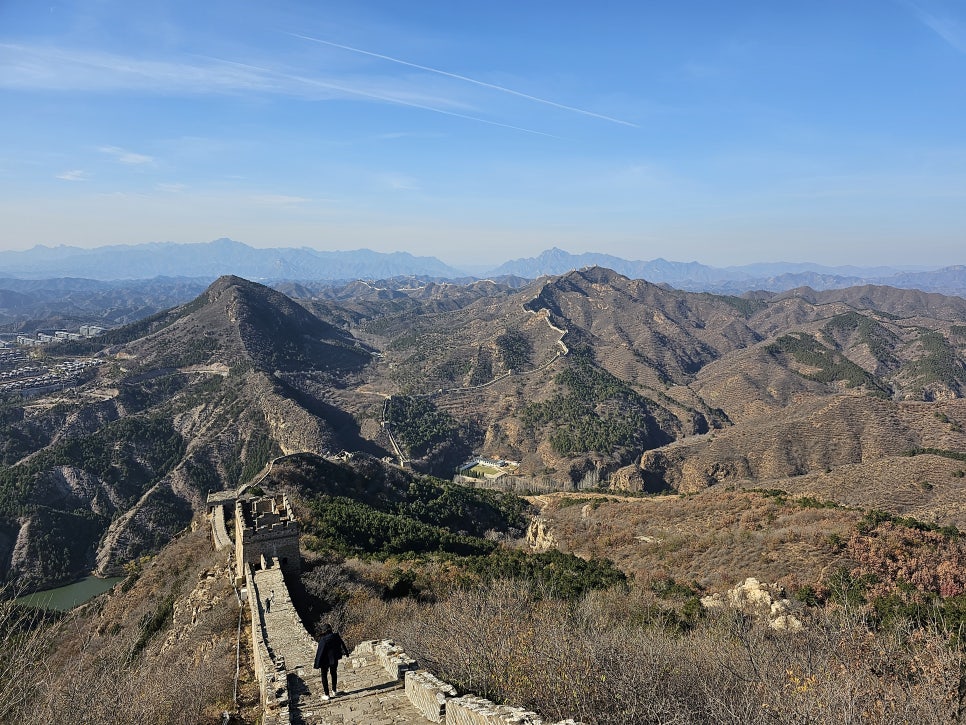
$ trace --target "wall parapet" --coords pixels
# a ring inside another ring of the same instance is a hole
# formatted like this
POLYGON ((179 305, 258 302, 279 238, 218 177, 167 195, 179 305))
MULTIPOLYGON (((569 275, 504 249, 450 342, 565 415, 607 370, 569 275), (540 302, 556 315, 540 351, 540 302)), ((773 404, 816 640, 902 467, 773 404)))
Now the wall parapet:
POLYGON ((223 505, 212 506, 211 513, 213 544, 217 552, 232 546, 232 542, 227 532, 225 509, 223 505))
POLYGON ((407 671, 418 669, 417 661, 406 654, 400 646, 396 645, 393 640, 371 640, 362 642, 355 648, 354 653, 374 656, 390 676, 396 680, 401 680, 407 671))
POLYGON ((410 670, 405 672, 405 689, 407 697, 411 703, 429 722, 438 723, 445 722, 446 703, 448 698, 453 698, 457 696, 457 692, 454 687, 440 680, 427 671, 410 670))
POLYGON ((259 684, 262 705, 264 711, 263 722, 276 722, 287 723, 291 722, 287 671, 283 657, 274 657, 266 637, 259 599, 252 575, 251 566, 246 566, 245 571, 251 620, 254 665, 256 678, 259 684))
MULTIPOLYGON (((521 708, 503 705, 498 705, 486 699, 473 695, 467 695, 446 700, 445 725, 551 725, 543 720, 537 713, 521 708)), ((552 725, 581 725, 573 720, 564 720, 552 725)))

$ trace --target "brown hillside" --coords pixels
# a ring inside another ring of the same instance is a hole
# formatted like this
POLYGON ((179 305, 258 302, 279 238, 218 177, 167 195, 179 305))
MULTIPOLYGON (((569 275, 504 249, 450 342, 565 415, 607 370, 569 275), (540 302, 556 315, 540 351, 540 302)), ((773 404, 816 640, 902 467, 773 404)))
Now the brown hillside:
POLYGON ((749 576, 782 583, 793 590, 799 585, 816 582, 842 559, 832 534, 846 538, 862 515, 854 510, 804 507, 792 500, 781 500, 758 493, 715 490, 696 496, 662 496, 639 498, 602 495, 558 494, 536 497, 547 529, 560 548, 584 557, 606 556, 641 583, 669 577, 712 590, 722 590, 749 576))

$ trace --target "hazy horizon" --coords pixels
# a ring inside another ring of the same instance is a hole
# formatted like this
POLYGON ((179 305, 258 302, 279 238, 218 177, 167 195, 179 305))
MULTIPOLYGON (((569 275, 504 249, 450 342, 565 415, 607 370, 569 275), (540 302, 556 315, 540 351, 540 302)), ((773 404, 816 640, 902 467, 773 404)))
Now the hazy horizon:
MULTIPOLYGON (((611 255, 622 261, 636 263, 647 263, 661 260, 674 264, 698 264, 715 269, 721 269, 763 266, 786 267, 785 273, 800 268, 825 268, 831 270, 865 269, 872 270, 879 268, 905 272, 938 270, 952 265, 909 264, 899 265, 880 265, 876 264, 856 265, 826 265, 810 260, 761 259, 745 264, 714 265, 698 260, 678 259, 660 256, 647 258, 625 257, 611 255)), ((244 245, 254 249, 269 250, 273 249, 284 250, 306 248, 325 253, 346 254, 362 251, 377 251, 366 248, 321 250, 303 246, 275 245, 258 247, 236 239, 221 237, 207 242, 180 242, 166 241, 129 244, 124 243, 86 247, 66 244, 56 245, 38 245, 26 250, 0 250, 0 255, 8 252, 19 253, 39 249, 55 251, 59 249, 78 249, 92 251, 109 248, 135 248, 154 245, 176 245, 180 246, 209 245, 219 242, 229 242, 244 245)), ((419 257, 435 259, 457 270, 473 276, 489 273, 508 263, 540 258, 543 254, 558 251, 571 256, 581 256, 587 254, 607 254, 586 250, 562 249, 558 247, 550 247, 531 255, 493 259, 480 263, 459 264, 435 255, 419 255, 404 249, 386 250, 385 254, 401 253, 419 257)), ((4 276, 4 270, 0 267, 0 276, 4 276)), ((211 275, 199 275, 206 278, 211 275)))
POLYGON ((191 244, 228 236, 255 247, 304 246, 322 250, 408 251, 462 268, 535 255, 554 246, 640 260, 663 258, 724 267, 768 260, 839 265, 942 266, 960 264, 966 235, 966 98, 959 91, 966 66, 966 10, 951 0, 725 4, 696 0, 660 7, 637 3, 491 3, 477 7, 430 0, 416 5, 374 0, 352 3, 283 1, 269 5, 169 0, 151 5, 73 0, 42 4, 13 0, 0 4, 0 87, 13 111, 0 117, 0 251, 64 244, 85 247, 165 241, 191 244))

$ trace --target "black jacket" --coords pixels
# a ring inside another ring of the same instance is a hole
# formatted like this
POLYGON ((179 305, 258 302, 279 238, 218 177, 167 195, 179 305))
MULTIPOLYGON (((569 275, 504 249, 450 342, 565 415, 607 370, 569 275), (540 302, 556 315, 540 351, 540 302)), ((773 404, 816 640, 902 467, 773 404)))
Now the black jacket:
POLYGON ((314 663, 314 668, 321 669, 325 666, 335 665, 342 656, 349 656, 348 650, 338 633, 333 632, 322 636, 319 641, 314 663))

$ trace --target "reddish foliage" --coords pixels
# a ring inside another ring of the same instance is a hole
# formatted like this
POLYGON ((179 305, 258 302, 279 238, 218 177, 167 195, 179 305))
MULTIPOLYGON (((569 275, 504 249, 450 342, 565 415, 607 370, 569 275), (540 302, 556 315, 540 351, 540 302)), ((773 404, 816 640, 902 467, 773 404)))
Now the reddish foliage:
POLYGON ((966 592, 966 543, 957 538, 933 531, 925 531, 885 522, 866 534, 854 533, 848 542, 847 553, 858 565, 851 572, 856 578, 871 575, 877 580, 870 587, 868 593, 873 596, 882 596, 901 591, 901 584, 910 585, 920 592, 948 597, 956 596, 966 592))

